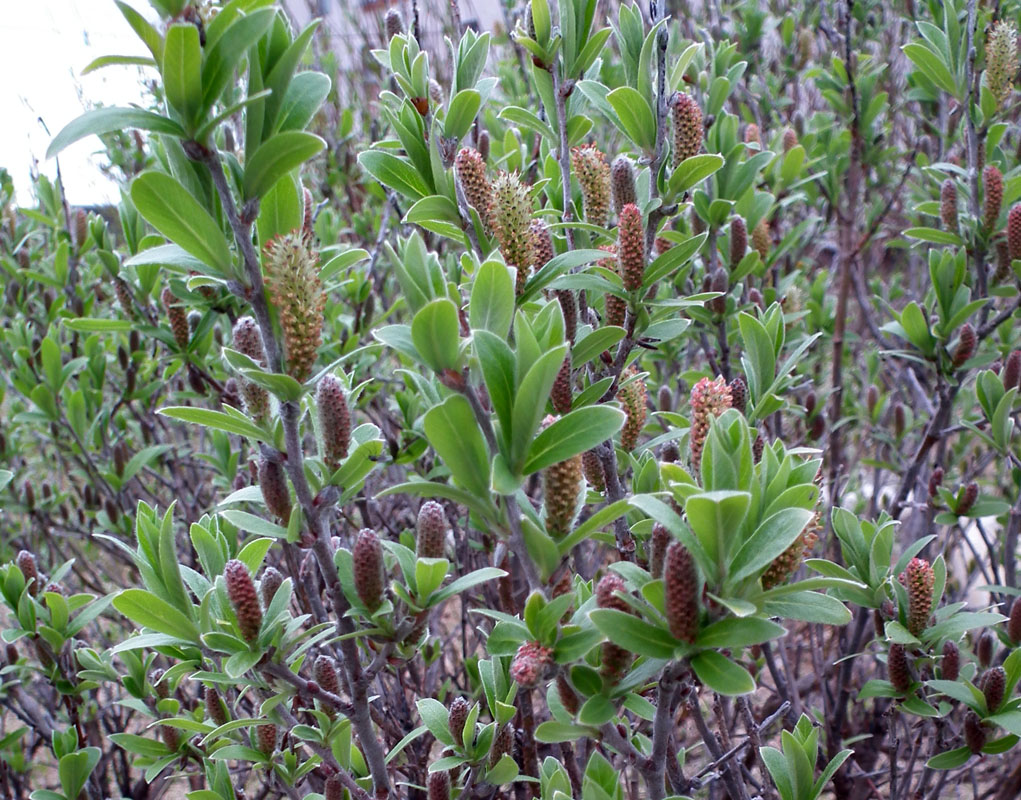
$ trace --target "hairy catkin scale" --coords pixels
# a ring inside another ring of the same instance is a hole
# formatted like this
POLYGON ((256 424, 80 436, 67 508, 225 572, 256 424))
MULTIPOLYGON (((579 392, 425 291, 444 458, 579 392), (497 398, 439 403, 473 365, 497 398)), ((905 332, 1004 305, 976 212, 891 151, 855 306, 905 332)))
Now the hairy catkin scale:
MULTIPOLYGON (((621 447, 627 452, 633 451, 636 445, 640 434, 645 425, 647 414, 647 391, 644 379, 636 378, 619 390, 617 397, 626 415, 625 421, 621 434, 621 447)), ((637 373, 636 367, 632 366, 621 375, 622 382, 637 373)))
POLYGON ((169 287, 165 287, 161 295, 161 301, 167 314, 173 336, 179 348, 183 350, 187 348, 190 338, 190 334, 187 317, 187 313, 169 287))
POLYGON ((331 468, 336 469, 342 459, 347 457, 350 445, 351 419, 343 384, 336 376, 328 374, 322 377, 317 385, 316 401, 320 434, 322 438, 323 452, 324 459, 331 468))
POLYGON ((449 800, 450 796, 451 784, 449 771, 445 770, 441 770, 429 773, 427 788, 427 800, 449 800))
POLYGON ((284 581, 283 575, 274 567, 267 567, 264 571, 259 587, 262 600, 264 606, 268 607, 276 593, 284 581))
POLYGON ((319 655, 315 660, 313 666, 313 677, 317 684, 325 691, 335 695, 340 695, 340 685, 335 660, 327 655, 319 655))
POLYGON ((404 29, 402 16, 397 9, 392 8, 387 10, 385 17, 385 30, 388 43, 394 36, 402 34, 404 29))
POLYGON ((977 343, 976 331, 970 323, 965 323, 961 328, 957 345, 952 356, 952 363, 955 368, 959 368, 965 364, 974 354, 977 343))
POLYGON ((577 329, 577 303, 573 292, 569 289, 555 290, 555 295, 561 308, 565 326, 565 337, 568 342, 573 345, 576 337, 577 329))
POLYGON ((416 549, 418 557, 429 558, 443 558, 445 549, 447 526, 446 516, 442 506, 438 502, 430 500, 423 503, 419 510, 416 525, 416 549))
POLYGON ((309 376, 316 357, 316 352, 322 341, 323 314, 326 298, 319 276, 319 255, 311 246, 311 239, 299 231, 272 239, 265 247, 264 267, 267 288, 280 319, 289 374, 300 382, 309 376))
POLYGON ((980 636, 976 645, 975 650, 976 657, 979 663, 982 668, 988 668, 992 662, 995 649, 995 636, 990 630, 984 630, 980 636))
POLYGON ((747 226, 743 218, 739 217, 735 217, 730 224, 730 262, 731 268, 735 268, 747 252, 748 240, 747 226))
POLYGON ((290 519, 291 507, 291 500, 284 467, 280 462, 261 456, 258 462, 258 480, 262 495, 267 508, 273 515, 286 523, 290 519))
POLYGON ((697 572, 693 557, 681 542, 673 542, 667 549, 663 570, 664 590, 664 609, 671 633, 678 640, 689 643, 694 643, 698 630, 698 602, 699 586, 697 572))
POLYGON ((903 646, 895 643, 890 645, 888 656, 888 668, 889 680, 895 690, 902 694, 909 692, 912 681, 907 654, 903 646))
POLYGON ((566 677, 562 674, 558 674, 556 678, 556 686, 559 699, 564 708, 572 717, 576 715, 580 707, 579 699, 566 677))
POLYGON ((508 755, 512 754, 514 739, 514 729, 512 724, 508 722, 497 731, 491 746, 489 762, 491 767, 496 765, 504 755, 508 755))
POLYGON ((1021 597, 1016 597, 1012 604, 1007 623, 1007 635, 1010 641, 1016 645, 1021 643, 1021 597))
POLYGON ((552 238, 549 228, 545 221, 540 219, 534 219, 530 224, 530 231, 532 238, 533 262, 535 269, 538 270, 545 266, 555 255, 552 238))
POLYGON ((807 527, 791 545, 779 556, 773 561, 760 578, 764 590, 768 590, 785 582, 796 572, 801 565, 807 553, 814 547, 818 540, 818 532, 821 527, 817 512, 807 527))
POLYGON ((986 701, 987 707, 990 712, 994 712, 998 710, 1004 699, 1006 683, 1006 674, 1003 667, 998 666, 990 669, 985 673, 982 684, 982 688, 986 701))
MULTIPOLYGON (((605 324, 613 326, 623 326, 626 317, 627 305, 625 300, 611 294, 605 294, 605 324)), ((598 266, 619 274, 617 259, 617 245, 602 245, 597 249, 604 250, 613 256, 597 262, 598 266)))
POLYGON ((271 723, 256 726, 256 737, 257 749, 266 756, 271 756, 276 749, 277 737, 277 725, 271 723))
POLYGON ((581 457, 576 455, 564 461, 553 464, 543 470, 544 503, 547 530, 556 540, 564 537, 571 531, 583 490, 583 473, 581 457))
POLYGON ((907 619, 907 627, 913 635, 918 636, 927 626, 931 615, 935 577, 934 572, 928 561, 918 558, 913 557, 900 577, 901 583, 905 585, 908 594, 909 604, 907 619))
POLYGON ((1016 260, 1021 259, 1021 203, 1013 205, 1008 213, 1007 224, 1007 244, 1008 256, 1010 260, 1016 260))
POLYGON ((999 169, 994 165, 987 165, 983 170, 984 203, 983 208, 983 224, 986 231, 994 230, 1001 208, 1003 196, 1003 177, 999 169))
POLYGON ((160 725, 160 734, 163 741, 168 749, 175 752, 179 749, 181 742, 180 732, 177 728, 167 725, 160 725))
MULTIPOLYGON (((234 348, 260 365, 265 364, 265 353, 261 333, 255 320, 248 315, 238 319, 233 328, 232 337, 234 348)), ((258 420, 264 419, 269 409, 269 396, 267 390, 248 380, 242 378, 239 385, 242 402, 246 413, 258 420)))
POLYGON ((571 356, 567 355, 557 375, 551 391, 551 400, 554 410, 559 414, 567 414, 571 409, 573 398, 571 368, 571 356))
POLYGON ((701 149, 704 131, 702 110, 691 96, 683 92, 675 96, 673 107, 673 164, 675 168, 686 159, 697 154, 701 149))
POLYGON ((635 175, 631 159, 623 155, 619 155, 613 162, 611 169, 611 176, 610 181, 613 212, 619 216, 626 205, 631 204, 637 205, 637 197, 635 175))
POLYGON ((496 238, 501 252, 506 263, 517 270, 516 293, 521 296, 533 259, 532 237, 530 227, 532 212, 532 204, 527 185, 523 184, 517 174, 501 172, 492 183, 492 197, 489 208, 489 223, 496 238))
POLYGON ((957 515, 964 516, 970 512, 978 497, 979 489, 977 482, 970 482, 965 488, 963 493, 954 510, 957 515))
POLYGON ((460 150, 455 159, 455 172, 464 192, 465 198, 469 205, 476 209, 484 226, 489 230, 489 215, 493 189, 486 175, 485 159, 479 151, 473 148, 465 147, 460 150))
POLYGON ((26 550, 21 550, 17 555, 16 560, 16 564, 25 579, 26 583, 32 582, 28 589, 30 595, 34 597, 38 595, 40 588, 40 580, 35 558, 33 554, 26 550))
POLYGON ((1000 374, 1005 390, 1009 391, 1012 387, 1021 389, 1021 350, 1015 350, 1010 353, 1005 361, 1003 368, 1000 374))
POLYGON ((352 551, 353 575, 356 592, 364 605, 371 611, 378 609, 382 603, 384 584, 384 569, 382 548, 378 537, 374 531, 366 528, 359 532, 352 551))
POLYGON ((522 643, 513 659, 509 671, 510 677, 525 689, 537 687, 545 678, 553 663, 553 650, 534 641, 522 643))
POLYGON ((713 419, 732 407, 733 401, 730 388, 722 376, 711 381, 707 378, 700 379, 692 389, 690 397, 691 415, 691 429, 689 437, 691 454, 691 464, 696 475, 700 470, 702 449, 713 419))
POLYGON ((986 733, 982 725, 982 721, 974 711, 969 711, 965 717, 963 727, 964 738, 966 745, 974 755, 980 753, 985 744, 986 738, 986 733))
MULTIPOLYGON (((325 800, 344 800, 345 796, 345 785, 339 775, 332 775, 327 780, 325 784, 324 793, 325 800)), ((391 9, 392 12, 396 13, 395 10, 391 9)))
POLYGON ((217 726, 224 725, 229 721, 229 717, 225 703, 224 703, 218 690, 212 686, 205 687, 204 697, 204 701, 207 717, 217 726))
POLYGON ((625 289, 635 291, 641 287, 645 269, 645 233, 641 212, 635 204, 628 204, 621 210, 618 231, 618 254, 619 270, 625 289))
POLYGON ((960 656, 958 646, 952 641, 948 640, 944 645, 942 650, 941 669, 941 679, 955 681, 959 676, 960 664, 960 656))
POLYGON ((453 700, 448 711, 448 728, 451 735, 457 745, 464 746, 464 740, 463 733, 470 709, 470 705, 466 699, 459 696, 453 700))
POLYGON ((754 249, 759 253, 761 260, 765 263, 768 257, 770 250, 770 230, 768 221, 764 218, 757 223, 752 232, 752 244, 754 249))
POLYGON ((262 613, 255 587, 247 566, 238 559, 230 559, 224 567, 224 575, 228 596, 235 612, 241 634, 246 641, 253 642, 258 636, 262 622, 262 613))
POLYGON ((747 386, 744 379, 739 375, 730 381, 729 386, 731 394, 732 402, 731 406, 743 414, 746 412, 747 396, 747 386))
POLYGON ((1002 20, 993 25, 986 44, 986 84, 1001 110, 1006 108, 1013 89, 1013 80, 1019 69, 1017 30, 1013 22, 1002 20))
POLYGON ((663 577, 663 573, 667 550, 673 540, 667 528, 659 523, 655 523, 649 541, 649 571, 654 580, 663 577))
POLYGON ((610 203, 610 168, 603 153, 593 144, 572 148, 571 153, 572 168, 582 190, 583 210, 584 219, 587 223, 603 227, 607 226, 610 203))
POLYGON ((600 492, 605 491, 605 475, 602 464, 597 454, 590 449, 582 454, 582 464, 584 477, 595 491, 600 492))

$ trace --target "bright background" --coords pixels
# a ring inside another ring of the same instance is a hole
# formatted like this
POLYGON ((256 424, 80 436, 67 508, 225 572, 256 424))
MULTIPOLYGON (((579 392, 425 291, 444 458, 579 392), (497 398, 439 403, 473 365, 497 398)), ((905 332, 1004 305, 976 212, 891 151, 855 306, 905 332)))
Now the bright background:
MULTIPOLYGON (((141 83, 146 71, 133 67, 108 67, 82 77, 81 70, 96 57, 107 54, 148 55, 111 0, 0 0, 0 110, 0 162, 14 177, 18 203, 32 204, 31 170, 56 178, 56 161, 43 161, 50 137, 92 104, 120 105, 141 101, 141 83)), ((98 139, 92 136, 68 148, 60 156, 61 170, 70 204, 82 205, 117 201, 118 188, 97 169, 101 160, 94 155, 101 146, 98 139)), ((152 18, 152 9, 145 3, 132 3, 136 9, 152 18)))

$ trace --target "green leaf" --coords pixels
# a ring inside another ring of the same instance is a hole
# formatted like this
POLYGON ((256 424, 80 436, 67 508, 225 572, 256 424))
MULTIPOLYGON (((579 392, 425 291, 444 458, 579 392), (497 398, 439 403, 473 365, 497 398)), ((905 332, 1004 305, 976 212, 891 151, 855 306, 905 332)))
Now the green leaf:
POLYGON ((452 746, 454 741, 449 729, 448 720, 448 710, 443 704, 432 698, 422 698, 417 701, 416 705, 423 722, 436 739, 445 745, 452 746))
POLYGON ((605 695, 597 694, 588 699, 581 708, 578 715, 579 721, 584 724, 599 727, 613 719, 616 713, 614 705, 605 695))
POLYGON ((382 150, 368 150, 358 155, 358 160, 362 167, 381 183, 407 197, 416 201, 430 194, 425 182, 411 163, 407 160, 382 150))
POLYGON ((228 243, 218 224, 209 213, 179 181, 167 174, 148 170, 137 177, 131 186, 131 198, 139 213, 162 234, 223 276, 231 275, 233 262, 228 243))
POLYGON ((246 198, 258 198, 269 191, 281 177, 297 168, 320 152, 325 146, 325 141, 316 135, 302 131, 288 131, 275 135, 266 141, 246 160, 243 184, 246 198))
POLYGON ((99 57, 90 62, 81 72, 82 76, 108 66, 126 66, 157 67, 156 63, 151 57, 139 56, 109 55, 99 57))
POLYGON ((612 642, 636 654, 661 659, 672 659, 678 644, 666 631, 635 616, 616 609, 596 609, 590 612, 590 617, 593 623, 612 642))
POLYGON ((729 579, 735 583, 764 569, 791 546, 811 520, 813 516, 813 512, 803 508, 785 508, 762 521, 751 536, 747 539, 731 561, 728 573, 729 579))
POLYGON ((623 426, 626 416, 621 410, 612 407, 596 405, 575 409, 556 421, 536 436, 530 448, 522 473, 528 475, 584 452, 611 438, 623 426))
POLYGON ((669 189, 676 194, 686 192, 722 168, 725 162, 722 156, 715 154, 700 154, 688 158, 681 162, 672 172, 669 181, 669 189))
POLYGON ((541 743, 557 743, 575 740, 592 735, 592 730, 586 726, 549 720, 538 725, 534 733, 535 740, 541 743))
POLYGON ((190 131, 197 120, 203 105, 203 92, 201 74, 202 57, 199 33, 197 26, 189 22, 171 24, 167 30, 163 52, 162 75, 167 102, 183 121, 185 128, 190 131))
POLYGON ((89 111, 66 125, 52 140, 46 152, 46 157, 51 158, 73 143, 91 135, 97 135, 129 129, 139 129, 183 138, 187 134, 180 125, 169 118, 136 108, 114 107, 105 107, 89 111))
POLYGON ((87 747, 80 750, 63 755, 60 759, 58 766, 58 771, 61 787, 66 798, 77 798, 100 758, 102 753, 99 747, 87 747))
POLYGON ((747 492, 725 491, 714 491, 690 496, 685 505, 685 511, 689 524, 708 556, 717 566, 718 570, 723 570, 727 563, 728 542, 733 538, 747 514, 751 497, 747 492))
POLYGON ((295 130, 302 130, 309 124, 328 95, 332 84, 328 76, 320 72, 308 71, 295 74, 290 84, 279 112, 278 130, 282 131, 295 130))
POLYGON ((411 329, 412 340, 416 349, 426 364, 438 373, 457 367, 460 340, 457 308, 452 301, 446 298, 438 298, 420 309, 412 320, 411 329))
POLYGON ((504 570, 493 567, 485 567, 474 571, 455 580, 442 589, 434 593, 430 599, 430 606, 436 605, 455 595, 466 591, 488 581, 503 577, 507 574, 504 570))
POLYGON ((486 445, 467 399, 459 395, 452 395, 426 413, 423 423, 425 433, 430 443, 456 480, 468 490, 480 496, 487 496, 490 490, 490 459, 486 445))
POLYGON ((903 235, 907 237, 933 243, 959 245, 963 244, 962 239, 956 234, 948 231, 927 227, 914 227, 903 230, 903 235))
POLYGON ((444 123, 444 135, 449 138, 460 140, 467 132, 478 113, 481 103, 481 95, 475 89, 462 89, 450 101, 444 123))
POLYGON ((263 8, 249 13, 234 20, 207 51, 202 68, 203 106, 210 109, 231 82, 236 65, 245 54, 263 35, 269 29, 277 12, 275 8, 263 8))
POLYGON ((701 682, 718 693, 730 696, 748 694, 755 690, 755 683, 750 674, 741 666, 730 659, 713 650, 706 650, 692 657, 690 661, 692 667, 701 682))
POLYGON ((632 141, 644 150, 651 153, 655 147, 656 123, 653 111, 644 97, 636 90, 628 86, 621 86, 607 93, 605 98, 616 114, 625 132, 632 141))
POLYGON ((791 592, 781 597, 770 599, 762 605, 762 611, 770 616, 775 616, 804 621, 835 625, 844 625, 850 622, 852 617, 850 612, 840 601, 835 598, 812 591, 791 592))
POLYGON ((235 434, 264 441, 268 439, 264 431, 245 417, 218 411, 185 406, 161 408, 157 413, 167 417, 197 424, 235 434))
POLYGON ((919 42, 913 42, 902 46, 902 51, 919 69, 922 73, 938 87, 952 95, 956 94, 957 86, 953 74, 942 58, 925 45, 919 42))
POLYGON ((517 474, 521 474, 538 427, 545 412, 545 398, 549 397, 551 389, 568 350, 567 345, 562 345, 546 352, 530 366, 519 364, 519 368, 528 367, 519 385, 514 402, 512 416, 511 447, 509 467, 517 474))
POLYGON ((756 617, 747 617, 743 618, 725 618, 709 625, 700 631, 695 646, 707 649, 734 649, 762 643, 785 635, 787 630, 780 625, 769 620, 756 617))
POLYGON ((179 610, 152 593, 141 589, 128 589, 121 592, 113 601, 113 606, 122 614, 136 623, 189 642, 199 643, 199 633, 194 623, 179 610))
POLYGON ((493 260, 487 260, 480 266, 472 286, 469 308, 469 324, 472 330, 486 330, 500 337, 506 338, 509 331, 515 308, 513 283, 509 269, 503 263, 493 260))
POLYGON ((969 747, 963 746, 947 752, 941 753, 931 758, 927 763, 927 767, 931 769, 942 770, 947 770, 956 768, 966 763, 971 758, 972 754, 969 747))

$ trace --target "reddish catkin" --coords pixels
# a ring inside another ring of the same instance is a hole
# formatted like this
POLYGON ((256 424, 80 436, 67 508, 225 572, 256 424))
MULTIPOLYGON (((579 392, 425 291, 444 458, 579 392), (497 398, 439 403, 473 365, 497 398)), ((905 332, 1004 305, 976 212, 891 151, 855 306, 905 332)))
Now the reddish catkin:
POLYGON ((992 713, 998 710, 1004 699, 1006 684, 1006 674, 1004 668, 999 665, 988 670, 985 674, 982 681, 982 688, 988 710, 992 713))
POLYGON ((311 246, 311 238, 298 230, 289 234, 275 237, 264 246, 264 265, 267 289, 279 316, 288 371, 299 383, 307 378, 316 359, 316 352, 322 341, 323 313, 325 308, 326 296, 319 278, 319 255, 311 246))
POLYGON ((645 233, 641 212, 635 204, 628 204, 621 210, 618 231, 618 255, 619 269, 625 289, 631 292, 641 288, 645 269, 645 233))
MULTIPOLYGON (((334 774, 329 777, 326 782, 324 792, 325 800, 344 800, 345 796, 345 787, 343 781, 339 775, 334 774)), ((392 9, 388 12, 387 19, 389 20, 391 12, 396 12, 392 9)))
POLYGON ((601 462, 597 454, 590 449, 582 454, 582 463, 584 476, 590 485, 595 491, 600 492, 605 491, 605 473, 601 462))
POLYGON ((1021 202, 1013 206, 1008 213, 1007 224, 1007 240, 1008 256, 1011 261, 1021 259, 1021 202))
POLYGON ((267 508, 272 514, 286 524, 290 517, 291 509, 291 500, 285 472, 283 465, 278 461, 261 456, 258 462, 258 480, 263 498, 267 508))
POLYGON ((941 678, 945 680, 957 680, 960 670, 960 656, 958 646, 952 641, 948 640, 944 645, 942 650, 941 669, 941 678))
POLYGON ((583 210, 584 218, 587 223, 603 227, 607 225, 609 214, 611 186, 610 169, 605 156, 593 143, 572 148, 571 153, 572 168, 582 190, 583 210))
POLYGON ((447 526, 446 516, 442 506, 438 502, 430 500, 425 502, 420 508, 416 523, 416 549, 418 557, 429 558, 443 558, 445 549, 447 526))
POLYGON ((1021 643, 1021 597, 1015 597, 1009 615, 1007 625, 1007 634, 1010 641, 1016 645, 1021 643))
POLYGON ((747 396, 747 386, 743 378, 739 375, 730 381, 729 386, 731 392, 732 402, 732 407, 744 414, 746 410, 747 396))
POLYGON ((783 143, 784 153, 788 152, 798 145, 798 139, 796 131, 791 128, 787 128, 784 132, 782 141, 783 143))
MULTIPOLYGON (((627 452, 633 451, 636 445, 640 434, 645 425, 647 414, 647 391, 644 379, 638 377, 625 385, 618 391, 617 398, 620 402, 626 415, 624 426, 621 432, 621 447, 627 452)), ((638 373, 633 365, 621 375, 622 381, 627 380, 638 373)))
POLYGON ((532 641, 521 644, 512 661, 509 672, 512 679, 525 689, 536 688, 542 681, 553 664, 553 650, 537 642, 532 641))
POLYGON ((255 587, 247 566, 238 559, 230 559, 224 567, 224 575, 228 596, 235 612, 241 634, 246 641, 253 642, 258 636, 262 622, 262 613, 255 587))
POLYGON ((959 226, 958 213, 958 205, 956 185, 952 179, 948 178, 941 184, 940 201, 940 215, 944 228, 952 232, 956 232, 959 226))
POLYGON ((818 540, 818 532, 821 527, 818 513, 816 513, 806 528, 791 546, 773 561, 763 574, 761 578, 763 589, 767 590, 785 582, 796 572, 801 565, 806 555, 815 545, 818 540))
POLYGON ((455 159, 455 170, 457 177, 461 184, 467 203, 477 211, 485 228, 489 230, 489 216, 493 190, 491 185, 486 175, 485 161, 479 151, 469 147, 460 149, 455 159))
POLYGON ((491 767, 496 765, 504 755, 512 755, 514 739, 514 728, 512 724, 508 722, 498 730, 495 736, 491 747, 489 763, 491 767))
POLYGON ((952 361, 954 368, 960 368, 974 355, 977 343, 976 331, 970 323, 966 323, 961 327, 957 346, 953 350, 952 361))
POLYGON ((316 401, 320 434, 322 441, 324 460, 332 469, 336 469, 342 460, 347 457, 350 445, 351 425, 351 418, 342 381, 334 375, 328 374, 321 378, 317 386, 316 401))
POLYGON ((970 512, 978 498, 979 488, 977 482, 970 482, 965 488, 955 509, 955 513, 959 516, 965 516, 970 512))
POLYGON ((87 212, 83 209, 77 209, 75 213, 74 228, 74 241, 76 248, 80 251, 83 247, 89 235, 88 224, 88 217, 87 212))
POLYGON ((470 705, 466 699, 459 696, 453 700, 448 711, 448 728, 451 735, 455 742, 459 746, 464 746, 464 728, 467 721, 470 709, 470 705))
POLYGON ((184 308, 168 286, 162 290, 161 300, 167 314, 173 336, 178 347, 183 351, 187 348, 190 338, 190 331, 187 318, 187 313, 184 308))
POLYGON ((748 235, 746 223, 742 217, 735 217, 730 224, 730 264, 732 269, 736 267, 744 257, 747 251, 748 245, 748 235))
POLYGON ((30 595, 34 597, 38 595, 40 588, 40 580, 35 557, 32 553, 26 550, 21 550, 17 555, 16 560, 16 564, 25 579, 26 583, 30 583, 28 590, 30 595))
POLYGON ((698 602, 699 586, 697 572, 693 558, 688 550, 679 542, 673 542, 667 549, 663 571, 665 613, 672 635, 678 640, 689 643, 694 643, 698 630, 698 602))
POLYGON ((385 29, 388 43, 394 36, 402 34, 404 29, 402 16, 397 9, 393 8, 387 10, 385 17, 385 29))
POLYGON ((551 402, 554 409, 558 414, 567 414, 571 409, 573 399, 571 367, 572 356, 568 353, 554 382, 551 392, 551 402))
POLYGON ((546 222, 540 219, 534 219, 530 224, 530 230, 532 238, 534 268, 538 270, 545 266, 554 256, 554 249, 551 232, 546 222))
POLYGON ((1014 350, 1007 357, 1000 375, 1004 388, 1008 391, 1012 388, 1017 388, 1021 389, 1021 350, 1014 350))
POLYGON ((352 550, 352 567, 355 589, 363 605, 371 611, 378 609, 383 602, 384 580, 384 568, 382 547, 379 538, 373 530, 366 528, 359 532, 352 550))
MULTIPOLYGON (((265 353, 261 333, 255 320, 248 315, 237 319, 232 332, 232 340, 235 349, 262 367, 265 363, 265 353)), ((267 391, 253 382, 242 378, 240 382, 240 392, 245 412, 260 421, 265 417, 269 409, 269 396, 267 391)))
MULTIPOLYGON (((613 685, 623 676, 631 662, 632 657, 630 652, 608 640, 601 645, 601 673, 608 684, 613 685)), ((614 573, 609 573, 600 580, 596 588, 597 607, 613 609, 626 613, 630 613, 630 608, 622 598, 616 594, 625 592, 626 588, 622 579, 614 573)))
POLYGON ((564 320, 565 332, 565 338, 572 346, 575 342, 577 330, 577 320, 578 308, 573 290, 568 289, 555 290, 555 295, 561 307, 564 320))
POLYGON ((984 630, 979 638, 975 648, 975 654, 981 668, 988 668, 992 662, 995 649, 996 637, 990 630, 984 630))
POLYGON ((271 756, 276 748, 278 734, 276 725, 272 723, 260 725, 256 727, 256 737, 257 749, 266 756, 271 756))
POLYGON ((727 296, 729 289, 729 282, 727 271, 721 267, 717 267, 710 273, 709 286, 710 291, 719 293, 719 296, 715 297, 708 301, 707 305, 712 312, 718 315, 722 315, 726 312, 727 302, 727 296))
POLYGON ((890 645, 887 664, 890 682, 895 690, 902 694, 906 694, 910 689, 912 682, 910 667, 906 651, 902 645, 894 643, 890 645))
POLYGON ((999 169, 994 165, 987 165, 983 171, 984 202, 983 209, 983 224, 986 232, 994 230, 1001 209, 1003 197, 1003 177, 999 169))
POLYGON ((756 123, 750 123, 746 126, 743 137, 746 145, 756 145, 761 147, 761 135, 759 127, 756 123))
POLYGON ((580 707, 580 702, 578 696, 569 682, 563 674, 558 674, 556 678, 556 686, 559 699, 564 708, 572 717, 576 715, 580 707))
POLYGON ((977 754, 981 752, 986 742, 986 733, 983 727, 981 720, 974 711, 969 711, 965 717, 963 727, 964 738, 967 746, 973 754, 977 754))
POLYGON ((583 470, 581 457, 576 455, 564 461, 553 464, 543 470, 544 502, 547 531, 556 539, 564 537, 571 531, 583 490, 583 470))
POLYGON ((683 92, 675 96, 673 104, 673 166, 676 167, 686 159, 697 154, 701 149, 704 131, 702 110, 691 96, 683 92))
POLYGON ((938 491, 942 483, 944 475, 944 471, 942 467, 937 467, 933 470, 928 483, 928 493, 930 500, 934 501, 938 495, 938 491))
POLYGON ((429 773, 427 788, 427 800, 450 800, 451 783, 449 771, 445 770, 440 770, 429 773))
POLYGON ((334 659, 326 655, 319 655, 315 660, 313 666, 313 677, 319 687, 329 693, 336 695, 340 695, 340 686, 339 679, 334 659))
POLYGON ((224 725, 229 721, 229 717, 226 706, 218 690, 212 686, 207 686, 204 692, 204 704, 208 718, 217 726, 224 725))
POLYGON ((771 243, 771 237, 769 223, 764 217, 757 224, 752 232, 752 243, 753 247, 758 253, 763 263, 767 261, 769 255, 771 243))
POLYGON ((714 380, 706 378, 699 380, 692 389, 690 398, 691 414, 690 448, 692 468, 696 474, 700 471, 702 449, 710 427, 711 421, 733 406, 730 388, 721 375, 714 380))
POLYGON ((614 161, 611 167, 611 196, 613 211, 619 216, 626 205, 631 204, 637 205, 637 196, 635 175, 632 161, 626 156, 620 155, 614 161))
POLYGON ((666 527, 659 523, 654 523, 649 542, 649 571, 654 580, 663 577, 663 573, 667 549, 672 541, 672 537, 666 527))
POLYGON ((918 636, 927 626, 931 615, 935 577, 934 572, 928 561, 918 558, 913 557, 900 577, 901 583, 906 586, 909 602, 907 621, 907 627, 913 635, 918 636))
MULTIPOLYGON (((623 326, 626 317, 627 305, 625 300, 614 295, 607 293, 605 297, 605 324, 612 326, 623 326)), ((608 252, 612 256, 597 262, 598 266, 618 274, 619 270, 616 256, 617 252, 617 245, 600 245, 598 249, 608 252)))
POLYGON ((260 585, 260 593, 264 607, 268 607, 276 593, 284 581, 283 575, 274 567, 268 567, 264 570, 260 585))

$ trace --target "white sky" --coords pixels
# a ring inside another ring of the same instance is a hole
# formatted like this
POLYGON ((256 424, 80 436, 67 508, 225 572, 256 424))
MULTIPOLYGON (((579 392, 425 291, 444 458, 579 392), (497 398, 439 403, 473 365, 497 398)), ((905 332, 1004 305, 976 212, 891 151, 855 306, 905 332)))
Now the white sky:
MULTIPOLYGON (((50 139, 38 118, 42 119, 54 135, 65 125, 94 103, 125 105, 141 100, 140 79, 143 73, 137 68, 114 66, 81 77, 81 70, 99 55, 149 55, 121 15, 113 0, 0 0, 0 164, 13 174, 19 204, 33 204, 30 171, 36 161, 40 172, 55 178, 56 162, 43 160, 50 139)), ((75 205, 118 200, 118 188, 100 173, 94 153, 101 147, 98 137, 90 137, 66 149, 59 158, 69 201, 75 205)), ((127 0, 141 13, 152 20, 154 13, 145 0, 127 0)))

